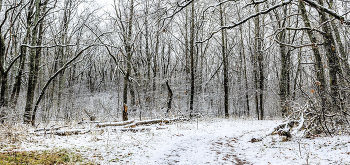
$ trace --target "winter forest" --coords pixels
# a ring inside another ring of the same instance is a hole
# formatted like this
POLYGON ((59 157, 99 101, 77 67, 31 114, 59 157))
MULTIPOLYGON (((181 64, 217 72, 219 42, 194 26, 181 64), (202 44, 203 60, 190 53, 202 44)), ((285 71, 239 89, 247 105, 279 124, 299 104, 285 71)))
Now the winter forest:
MULTIPOLYGON (((68 158, 64 162, 95 164, 278 164, 294 163, 299 164, 345 164, 349 163, 350 145, 350 63, 349 58, 350 44, 350 2, 345 0, 126 0, 0 0, 0 131, 1 153, 7 152, 15 155, 17 163, 21 163, 19 157, 26 152, 34 152, 37 157, 43 157, 43 150, 50 150, 51 156, 64 152, 68 158), (72 145, 79 143, 87 152, 78 153, 83 149, 72 145), (208 157, 210 149, 217 151, 208 157), (290 152, 294 157, 282 156, 290 152), (195 158, 199 154, 207 159, 195 158), (274 148, 279 148, 279 156, 274 148)), ((28 164, 52 164, 46 159, 41 162, 31 162, 28 164)), ((0 155, 0 161, 9 158, 12 154, 0 155)))

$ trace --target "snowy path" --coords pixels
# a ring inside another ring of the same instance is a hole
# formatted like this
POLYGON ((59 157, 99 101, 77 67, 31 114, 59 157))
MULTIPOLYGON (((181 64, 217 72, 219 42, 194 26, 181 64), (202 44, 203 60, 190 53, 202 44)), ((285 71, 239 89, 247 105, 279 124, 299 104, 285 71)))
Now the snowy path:
POLYGON ((138 132, 138 133, 114 131, 113 127, 107 127, 106 129, 94 131, 83 135, 59 136, 30 136, 28 140, 23 142, 19 148, 21 150, 47 150, 55 148, 65 148, 82 154, 84 158, 88 159, 102 165, 115 164, 158 165, 156 164, 169 165, 174 165, 233 164, 237 165, 248 164, 261 165, 274 164, 278 165, 322 164, 350 164, 350 136, 321 137, 313 139, 299 139, 295 137, 286 142, 282 142, 278 136, 269 136, 260 142, 252 143, 248 141, 254 137, 259 137, 265 134, 269 129, 282 121, 274 121, 268 120, 262 121, 258 121, 235 119, 208 119, 199 122, 197 127, 197 122, 176 122, 166 126, 168 128, 157 130, 155 125, 149 132, 138 132))
POLYGON ((240 161, 234 154, 234 146, 229 143, 235 139, 226 137, 217 139, 216 134, 201 134, 199 135, 188 136, 180 135, 167 143, 157 147, 160 151, 156 151, 155 157, 151 159, 150 164, 158 163, 165 164, 214 164, 220 162, 224 163, 225 161, 232 162, 237 162, 235 158, 240 161), (164 153, 163 155, 159 153, 164 153))
MULTIPOLYGON (((182 130, 180 134, 173 134, 170 139, 164 141, 154 146, 156 148, 147 160, 146 164, 177 164, 181 165, 202 164, 251 164, 245 158, 245 154, 243 153, 235 151, 236 146, 242 142, 244 142, 237 139, 243 137, 244 133, 248 132, 259 131, 255 127, 251 127, 252 123, 246 122, 235 125, 239 123, 215 122, 211 123, 200 125, 201 129, 192 128, 188 131, 182 130)), ((273 122, 268 125, 274 124, 276 123, 273 122)))
MULTIPOLYGON (((248 162, 237 157, 237 154, 241 154, 235 152, 234 147, 234 143, 236 143, 236 138, 232 138, 227 137, 216 139, 218 137, 203 135, 201 136, 196 136, 179 138, 179 141, 175 142, 172 142, 165 147, 164 148, 164 154, 159 157, 153 158, 155 163, 170 164, 219 164, 217 163, 228 164, 248 164, 248 162), (216 140, 208 140, 210 139, 214 139, 216 140)), ((150 162, 151 165, 154 162, 150 162)))

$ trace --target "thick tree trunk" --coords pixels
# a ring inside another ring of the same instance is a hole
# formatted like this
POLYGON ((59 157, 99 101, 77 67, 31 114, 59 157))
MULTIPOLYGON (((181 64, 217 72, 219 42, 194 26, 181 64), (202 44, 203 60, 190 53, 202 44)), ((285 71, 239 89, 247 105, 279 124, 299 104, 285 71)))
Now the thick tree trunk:
MULTIPOLYGON (((16 106, 21 88, 22 77, 24 70, 27 52, 27 47, 26 47, 22 45, 20 47, 21 58, 20 56, 20 65, 17 76, 16 76, 15 80, 15 84, 14 84, 11 96, 11 103, 15 106, 16 106)), ((34 9, 33 5, 34 5, 33 0, 31 0, 30 5, 27 16, 26 21, 26 34, 22 44, 27 44, 31 37, 31 30, 32 16, 34 9)))
MULTIPOLYGON (((339 103, 339 96, 338 75, 342 73, 339 61, 336 50, 336 46, 335 41, 333 37, 332 30, 329 23, 325 23, 322 25, 322 29, 325 33, 323 36, 325 49, 329 67, 330 88, 331 90, 332 108, 330 109, 335 112, 339 112, 340 108, 339 103)), ((319 10, 320 18, 321 22, 325 22, 329 20, 328 16, 323 12, 319 10)), ((319 4, 323 6, 323 0, 318 0, 319 4)))
MULTIPOLYGON (((27 52, 27 48, 25 46, 21 46, 20 49, 21 56, 19 62, 19 67, 18 72, 15 78, 15 83, 13 87, 11 97, 11 101, 10 101, 13 106, 16 106, 18 99, 21 88, 22 76, 24 71, 25 57, 27 56, 25 56, 27 52)), ((26 38, 23 43, 26 44, 26 38)))
MULTIPOLYGON (((281 106, 282 116, 285 117, 288 115, 289 105, 288 100, 290 96, 290 52, 286 46, 284 44, 287 40, 286 39, 286 30, 284 29, 279 35, 279 42, 284 43, 280 44, 281 64, 281 68, 280 87, 280 92, 281 106)), ((279 28, 284 28, 286 23, 286 19, 284 19, 282 24, 280 24, 279 28)), ((284 10, 284 14, 283 17, 287 16, 287 6, 285 6, 283 10, 284 10)), ((279 20, 279 18, 278 14, 276 14, 277 20, 279 20)))
MULTIPOLYGON (((39 67, 41 59, 41 48, 36 48, 35 57, 35 61, 34 74, 35 72, 33 79, 33 90, 34 90, 37 83, 39 75, 39 67)), ((39 26, 37 45, 41 45, 42 44, 43 32, 43 23, 41 22, 39 26)), ((35 125, 36 115, 36 108, 34 108, 35 110, 32 112, 31 123, 33 126, 35 125)), ((46 5, 44 5, 43 10, 44 12, 46 9, 46 5)), ((33 96, 32 99, 34 98, 34 91, 33 92, 33 96)), ((32 103, 34 103, 33 100, 32 101, 32 103)))
MULTIPOLYGON (((349 63, 347 59, 347 55, 345 51, 345 49, 341 40, 340 34, 337 26, 334 20, 333 21, 332 19, 331 24, 335 38, 336 44, 337 42, 339 52, 341 56, 339 57, 341 57, 340 61, 343 65, 344 70, 348 78, 349 76, 350 78, 350 68, 349 63)), ((330 0, 328 4, 330 9, 332 9, 334 2, 333 0, 330 0)))
MULTIPOLYGON (((72 0, 65 0, 64 3, 63 19, 61 25, 61 36, 60 41, 62 45, 66 45, 67 43, 67 38, 68 28, 70 16, 70 10, 69 8, 72 2, 70 1, 72 0)), ((58 79, 58 90, 57 107, 60 112, 61 107, 62 97, 62 96, 65 86, 66 79, 65 75, 65 71, 63 70, 60 74, 58 79)), ((66 47, 59 47, 58 50, 59 48, 58 52, 60 59, 58 63, 60 69, 66 62, 67 58, 67 54, 66 47)))
POLYGON ((132 36, 132 28, 134 9, 134 0, 131 0, 130 5, 130 14, 128 24, 128 30, 127 39, 124 44, 125 44, 125 48, 127 55, 126 63, 127 67, 126 74, 124 77, 124 81, 123 100, 123 121, 129 120, 128 119, 128 115, 127 110, 128 108, 127 103, 127 99, 128 87, 129 79, 131 71, 131 66, 132 48, 131 38, 132 36))
MULTIPOLYGON (((25 109, 24 116, 24 123, 26 124, 30 124, 34 125, 35 123, 35 114, 32 114, 33 103, 36 84, 37 82, 39 65, 41 53, 41 48, 39 47, 37 48, 31 48, 29 58, 29 72, 28 85, 27 92, 25 109)), ((34 19, 34 25, 36 25, 34 28, 32 32, 31 45, 34 46, 41 45, 43 33, 42 30, 43 27, 42 20, 39 23, 39 18, 41 15, 41 9, 42 5, 40 0, 35 0, 35 10, 36 8, 34 19)))
POLYGON ((195 34, 194 27, 195 29, 194 16, 194 3, 192 3, 191 14, 191 19, 190 36, 190 63, 191 61, 190 68, 190 72, 191 76, 190 83, 191 83, 190 88, 190 117, 192 117, 193 112, 194 94, 194 83, 195 79, 194 72, 194 48, 195 50, 194 46, 195 34))
POLYGON ((1 64, 0 69, 1 86, 0 99, 0 107, 6 106, 7 102, 5 99, 5 93, 7 85, 7 73, 6 75, 4 66, 5 62, 5 50, 6 48, 4 39, 2 34, 0 31, 0 66, 1 64))
POLYGON ((3 73, 1 76, 1 86, 0 101, 0 107, 8 106, 7 94, 8 86, 7 81, 8 83, 8 73, 3 73))
MULTIPOLYGON (((228 62, 225 45, 226 45, 225 40, 225 30, 221 30, 221 48, 223 60, 223 65, 224 83, 224 107, 225 117, 227 118, 229 117, 228 106, 229 89, 228 82, 228 67, 227 69, 228 62)), ((220 5, 220 24, 222 28, 224 25, 224 10, 222 9, 222 5, 220 5)))
MULTIPOLYGON (((340 54, 340 62, 342 65, 343 66, 338 68, 340 69, 342 68, 345 74, 345 78, 346 79, 350 78, 350 68, 346 52, 344 51, 346 50, 343 45, 338 28, 338 27, 333 19, 331 22, 331 27, 332 27, 336 42, 338 47, 337 47, 340 54)), ((340 107, 342 111, 344 110, 346 106, 345 104, 345 100, 347 96, 347 92, 345 90, 341 90, 340 93, 341 93, 340 100, 340 107)), ((334 2, 333 0, 330 0, 328 4, 330 9, 332 9, 334 2)), ((342 77, 340 81, 340 82, 342 85, 346 85, 347 83, 342 77)), ((344 74, 341 72, 337 73, 340 74, 344 74)), ((345 117, 345 114, 344 115, 345 117)))
MULTIPOLYGON (((261 32, 260 21, 259 16, 255 18, 255 54, 256 62, 255 66, 257 71, 255 71, 255 82, 257 90, 256 95, 256 109, 258 117, 258 120, 263 120, 264 116, 264 107, 263 100, 264 82, 263 61, 262 42, 262 36, 261 32)), ((257 4, 256 8, 256 12, 259 12, 259 7, 257 4)))
MULTIPOLYGON (((240 51, 241 49, 240 56, 241 56, 243 60, 241 66, 242 64, 241 68, 243 68, 244 79, 245 83, 245 100, 246 106, 245 115, 250 116, 249 96, 249 89, 247 75, 247 70, 246 57, 244 44, 243 35, 242 25, 239 26, 240 34, 240 51)), ((237 12, 239 19, 241 19, 239 12, 238 14, 237 12)))

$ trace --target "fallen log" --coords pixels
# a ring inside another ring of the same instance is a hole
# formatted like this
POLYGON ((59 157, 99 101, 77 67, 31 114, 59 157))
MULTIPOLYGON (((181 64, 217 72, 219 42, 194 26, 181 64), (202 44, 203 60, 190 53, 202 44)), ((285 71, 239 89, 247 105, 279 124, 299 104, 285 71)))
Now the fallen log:
POLYGON ((158 126, 157 125, 156 130, 163 129, 168 129, 168 127, 166 126, 158 126))
POLYGON ((69 135, 73 135, 84 134, 90 132, 90 130, 82 129, 76 129, 74 130, 73 128, 73 130, 57 131, 53 132, 54 135, 64 136, 69 135))
POLYGON ((120 131, 125 132, 127 131, 135 133, 138 132, 148 132, 152 129, 148 127, 147 128, 145 127, 141 128, 124 128, 120 129, 120 131))
POLYGON ((34 130, 34 132, 47 131, 49 131, 54 130, 54 131, 58 130, 62 128, 69 127, 66 125, 64 126, 62 126, 50 128, 41 128, 34 130))
POLYGON ((261 141, 266 137, 271 135, 275 135, 278 134, 279 136, 283 136, 287 138, 287 139, 292 137, 292 134, 290 133, 291 129, 295 127, 295 125, 299 125, 298 126, 296 131, 300 130, 303 126, 303 122, 304 120, 299 121, 291 120, 292 121, 287 121, 283 123, 277 125, 269 130, 264 136, 257 138, 253 138, 248 142, 257 142, 261 141))
POLYGON ((129 124, 123 127, 126 128, 130 128, 135 127, 139 125, 150 124, 152 124, 163 123, 161 122, 165 123, 169 123, 169 120, 156 119, 152 120, 139 121, 129 124))
POLYGON ((90 123, 95 124, 96 123, 100 123, 100 121, 80 121, 82 122, 78 122, 77 124, 81 124, 90 123))
POLYGON ((172 119, 155 119, 151 120, 139 121, 132 123, 128 125, 124 126, 124 128, 130 128, 135 127, 139 125, 151 124, 164 123, 168 123, 172 121, 177 121, 182 119, 179 118, 176 118, 172 119))
POLYGON ((115 126, 122 126, 130 124, 134 122, 134 120, 128 120, 130 121, 120 122, 109 122, 103 123, 99 123, 95 126, 100 128, 102 128, 100 127, 115 126))
POLYGON ((62 131, 58 130, 54 131, 40 132, 41 133, 37 132, 37 133, 34 132, 32 133, 38 136, 45 135, 43 136, 51 134, 52 135, 64 136, 69 135, 73 135, 84 134, 89 132, 92 130, 84 129, 72 129, 70 130, 66 130, 62 131))

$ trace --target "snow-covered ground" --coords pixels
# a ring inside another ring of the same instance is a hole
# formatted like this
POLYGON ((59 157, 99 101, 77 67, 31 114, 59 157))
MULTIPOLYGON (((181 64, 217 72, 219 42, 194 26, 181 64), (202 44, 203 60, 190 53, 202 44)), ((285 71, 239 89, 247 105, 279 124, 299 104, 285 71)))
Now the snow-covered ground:
POLYGON ((36 136, 32 135, 22 142, 19 148, 21 150, 46 150, 56 148, 64 148, 82 154, 85 158, 101 164, 138 164, 142 165, 147 164, 153 165, 158 164, 178 164, 182 165, 207 164, 259 164, 263 165, 272 164, 280 165, 287 164, 289 165, 294 164, 298 165, 305 164, 350 164, 350 136, 346 135, 340 135, 333 137, 318 137, 311 139, 299 138, 296 136, 284 143, 278 135, 265 137, 263 141, 254 143, 248 142, 254 137, 260 137, 266 134, 270 128, 282 121, 264 120, 264 121, 233 119, 227 119, 217 118, 215 119, 199 119, 198 125, 195 120, 188 122, 175 122, 171 124, 161 126, 157 125, 150 126, 151 131, 133 133, 116 131, 114 127, 109 127, 81 135, 59 136, 36 136))

